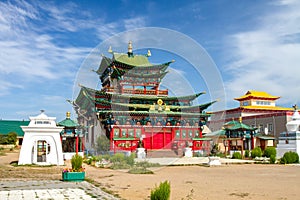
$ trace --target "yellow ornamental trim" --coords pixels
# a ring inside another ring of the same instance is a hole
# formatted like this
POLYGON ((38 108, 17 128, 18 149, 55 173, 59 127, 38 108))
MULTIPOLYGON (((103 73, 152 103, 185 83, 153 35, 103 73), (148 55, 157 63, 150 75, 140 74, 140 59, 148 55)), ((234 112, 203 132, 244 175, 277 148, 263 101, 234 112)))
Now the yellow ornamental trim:
POLYGON ((163 104, 163 100, 162 99, 158 99, 157 102, 157 104, 161 106, 163 104))

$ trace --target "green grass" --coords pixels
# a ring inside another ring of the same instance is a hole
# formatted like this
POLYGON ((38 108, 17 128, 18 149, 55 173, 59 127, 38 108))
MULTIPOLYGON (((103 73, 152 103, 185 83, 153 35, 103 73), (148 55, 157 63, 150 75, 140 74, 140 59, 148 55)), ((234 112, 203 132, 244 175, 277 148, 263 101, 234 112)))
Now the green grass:
POLYGON ((135 167, 131 168, 128 172, 128 173, 133 174, 153 174, 155 173, 150 170, 143 167, 135 167))

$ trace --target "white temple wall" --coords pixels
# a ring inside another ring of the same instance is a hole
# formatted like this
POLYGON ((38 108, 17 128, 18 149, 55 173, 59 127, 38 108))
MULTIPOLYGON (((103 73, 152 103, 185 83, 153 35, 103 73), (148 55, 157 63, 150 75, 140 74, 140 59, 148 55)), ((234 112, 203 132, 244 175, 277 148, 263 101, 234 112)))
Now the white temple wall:
POLYGON ((21 165, 28 164, 49 165, 62 165, 64 164, 62 151, 62 147, 60 139, 59 133, 50 135, 46 135, 39 133, 27 133, 24 138, 19 160, 18 164, 21 165), (37 150, 38 141, 46 141, 47 145, 46 152, 46 162, 38 162, 37 160, 38 148, 37 150), (50 146, 50 151, 48 151, 48 146, 50 146))

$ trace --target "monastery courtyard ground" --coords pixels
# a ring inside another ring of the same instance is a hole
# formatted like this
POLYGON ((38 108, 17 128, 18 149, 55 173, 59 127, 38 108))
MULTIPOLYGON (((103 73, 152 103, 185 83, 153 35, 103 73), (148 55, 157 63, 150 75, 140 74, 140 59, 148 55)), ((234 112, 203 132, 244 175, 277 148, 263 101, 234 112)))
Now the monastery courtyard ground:
POLYGON ((299 193, 300 179, 300 165, 280 165, 246 164, 227 164, 220 166, 210 167, 198 166, 194 165, 188 166, 175 166, 163 167, 152 169, 155 174, 147 175, 139 175, 129 174, 124 171, 119 171, 85 166, 88 180, 94 184, 86 182, 76 183, 68 183, 60 181, 61 177, 61 170, 66 166, 38 167, 31 167, 21 166, 15 167, 9 164, 10 163, 18 160, 19 151, 7 153, 5 156, 0 156, 0 199, 89 199, 117 199, 106 193, 103 190, 116 194, 122 199, 135 200, 140 200, 149 199, 151 189, 152 189, 161 182, 167 180, 171 182, 171 200, 210 199, 230 199, 234 200, 241 199, 276 199, 280 200, 289 199, 300 199, 299 193))

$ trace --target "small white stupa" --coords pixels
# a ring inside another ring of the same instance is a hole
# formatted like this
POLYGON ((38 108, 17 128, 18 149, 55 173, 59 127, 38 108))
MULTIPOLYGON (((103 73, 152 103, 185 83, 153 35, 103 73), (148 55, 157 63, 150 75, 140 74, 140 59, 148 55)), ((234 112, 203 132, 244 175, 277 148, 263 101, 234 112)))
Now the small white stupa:
POLYGON ((24 137, 19 157, 19 165, 29 164, 46 165, 62 165, 64 164, 62 148, 62 145, 60 137, 60 133, 64 128, 56 126, 55 117, 49 117, 45 114, 43 110, 41 110, 41 114, 35 117, 30 117, 30 122, 28 126, 20 126, 24 132, 24 137))
POLYGON ((290 121, 286 124, 287 132, 281 133, 280 134, 279 140, 277 146, 277 157, 282 157, 286 152, 290 151, 298 153, 299 156, 300 154, 300 115, 298 111, 297 110, 297 106, 294 106, 295 110, 293 115, 292 117, 292 121, 290 121))

